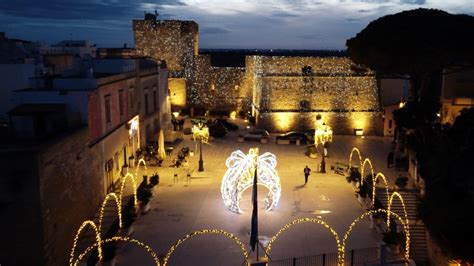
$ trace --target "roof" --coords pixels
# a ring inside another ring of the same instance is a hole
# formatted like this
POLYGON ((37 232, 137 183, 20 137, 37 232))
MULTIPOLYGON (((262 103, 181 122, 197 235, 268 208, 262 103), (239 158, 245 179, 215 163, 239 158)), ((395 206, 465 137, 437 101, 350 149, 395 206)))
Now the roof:
POLYGON ((23 104, 14 108, 8 112, 9 115, 18 116, 24 116, 42 114, 59 113, 63 113, 66 109, 66 105, 64 104, 23 104))

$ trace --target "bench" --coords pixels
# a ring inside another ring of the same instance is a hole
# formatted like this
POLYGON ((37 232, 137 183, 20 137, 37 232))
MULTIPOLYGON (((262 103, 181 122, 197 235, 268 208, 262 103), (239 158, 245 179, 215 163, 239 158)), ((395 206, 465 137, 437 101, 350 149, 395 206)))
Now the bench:
POLYGON ((336 165, 330 168, 334 168, 334 172, 337 174, 344 175, 346 172, 349 166, 346 164, 341 163, 337 162, 336 161, 336 165))

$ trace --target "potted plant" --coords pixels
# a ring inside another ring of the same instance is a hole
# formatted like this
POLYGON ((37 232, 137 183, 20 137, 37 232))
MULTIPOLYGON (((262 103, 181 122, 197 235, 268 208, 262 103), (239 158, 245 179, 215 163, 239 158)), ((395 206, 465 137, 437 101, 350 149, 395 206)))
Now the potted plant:
POLYGON ((312 145, 308 147, 308 154, 310 158, 317 158, 317 150, 316 146, 312 145))
POLYGON ((348 183, 352 183, 354 187, 359 183, 360 183, 361 179, 361 175, 358 169, 359 168, 353 167, 352 166, 349 170, 349 174, 346 178, 346 180, 348 183))
POLYGON ((400 176, 396 179, 395 184, 396 185, 398 189, 405 189, 406 186, 408 182, 408 177, 404 176, 400 176))
POLYGON ((397 230, 390 230, 390 231, 383 233, 383 240, 387 245, 392 253, 397 255, 400 251, 400 245, 404 242, 405 238, 404 234, 396 231, 397 230))
POLYGON ((117 247, 117 243, 115 242, 108 242, 102 244, 102 257, 103 255, 102 261, 102 265, 109 265, 111 266, 116 265, 116 260, 115 256, 117 247))
POLYGON ((122 227, 126 229, 125 234, 126 236, 130 236, 134 231, 133 222, 136 220, 137 216, 134 210, 134 208, 132 208, 127 210, 123 213, 122 221, 123 225, 124 226, 122 227))
POLYGON ((154 186, 158 185, 159 183, 159 175, 156 173, 150 177, 150 183, 154 186))
POLYGON ((142 187, 139 191, 137 195, 138 199, 140 202, 141 213, 144 214, 145 214, 149 211, 150 207, 150 199, 152 195, 152 194, 148 188, 142 187))
POLYGON ((238 139, 237 139, 239 143, 243 143, 244 141, 244 135, 243 134, 239 134, 238 137, 238 139))

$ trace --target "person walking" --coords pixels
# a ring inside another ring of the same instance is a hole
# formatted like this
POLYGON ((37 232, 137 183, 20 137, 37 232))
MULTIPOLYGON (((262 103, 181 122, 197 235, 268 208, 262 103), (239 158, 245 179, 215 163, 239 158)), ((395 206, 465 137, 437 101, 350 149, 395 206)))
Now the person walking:
POLYGON ((304 169, 305 182, 305 186, 307 184, 308 178, 310 174, 311 170, 307 165, 306 165, 304 169))

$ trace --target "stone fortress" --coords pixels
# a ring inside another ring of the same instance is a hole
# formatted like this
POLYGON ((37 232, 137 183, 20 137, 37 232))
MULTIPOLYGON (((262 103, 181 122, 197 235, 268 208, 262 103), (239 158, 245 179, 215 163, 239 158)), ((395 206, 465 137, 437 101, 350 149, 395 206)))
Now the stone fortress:
POLYGON ((239 55, 230 51, 204 51, 200 53, 198 49, 198 25, 195 21, 158 20, 155 15, 146 14, 144 20, 133 20, 134 40, 138 55, 165 60, 169 71, 170 100, 175 108, 200 107, 209 110, 250 111, 256 121, 256 126, 275 132, 281 132, 313 128, 317 114, 321 115, 324 122, 333 127, 334 134, 354 134, 355 129, 362 129, 365 135, 381 135, 383 130, 382 115, 378 88, 375 73, 356 65, 341 52, 306 53, 299 51, 275 52, 247 51, 239 55))

